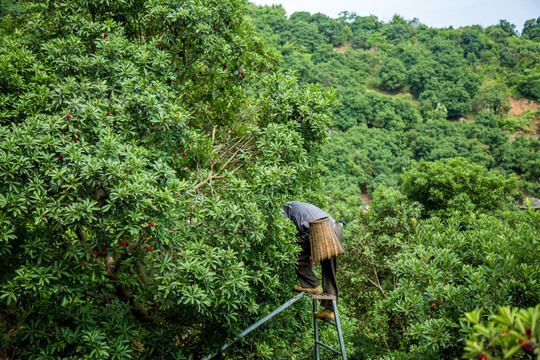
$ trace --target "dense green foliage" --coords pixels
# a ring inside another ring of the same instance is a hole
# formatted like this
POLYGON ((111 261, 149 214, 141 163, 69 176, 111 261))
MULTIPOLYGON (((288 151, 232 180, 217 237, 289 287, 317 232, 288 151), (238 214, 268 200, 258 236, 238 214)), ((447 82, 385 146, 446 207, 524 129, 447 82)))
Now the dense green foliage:
POLYGON ((343 290, 342 312, 358 320, 353 345, 349 350, 353 358, 382 358, 389 354, 391 359, 410 359, 459 358, 463 352, 464 341, 470 329, 461 321, 464 313, 481 306, 489 314, 496 312, 498 306, 509 304, 525 308, 540 302, 540 267, 538 255, 540 251, 540 215, 536 212, 508 212, 497 215, 470 214, 453 216, 444 221, 437 218, 421 219, 421 204, 409 202, 398 190, 379 188, 374 192, 370 210, 348 224, 350 237, 346 255, 341 259, 340 280, 343 290))
POLYGON ((488 324, 482 323, 482 309, 477 309, 466 314, 465 320, 473 324, 473 330, 467 342, 466 348, 467 352, 465 356, 470 359, 479 359, 484 358, 496 360, 523 357, 528 358, 540 357, 540 303, 534 308, 520 309, 507 306, 499 308, 499 313, 491 315, 488 324))
MULTIPOLYGON (((264 46, 245 18, 244 2, 235 0, 213 3, 129 0, 123 1, 26 1, 18 18, 11 11, 0 22, 0 305, 0 356, 19 358, 163 359, 197 357, 210 353, 250 323, 287 298, 294 279, 294 228, 282 215, 282 204, 291 197, 321 204, 321 148, 327 135, 334 95, 316 85, 299 85, 296 76, 273 70, 277 63, 274 51, 264 46)), ((283 319, 290 337, 302 327, 291 314, 283 319)), ((284 345, 277 350, 286 354, 291 350, 284 345)))
POLYGON ((403 192, 410 200, 417 201, 422 204, 424 209, 428 215, 433 216, 446 217, 488 212, 497 209, 501 204, 510 201, 517 185, 515 179, 505 179, 493 172, 487 172, 481 165, 471 164, 462 158, 452 158, 433 162, 421 161, 413 166, 411 170, 403 174, 403 192))
MULTIPOLYGON (((526 21, 521 35, 504 19, 494 26, 434 29, 396 15, 387 23, 345 12, 337 19, 301 11, 286 17, 282 6, 259 7, 236 0, 203 2, 162 0, 0 1, 0 309, 0 358, 178 359, 199 358, 215 351, 235 334, 289 298, 294 279, 295 227, 282 216, 282 204, 290 198, 317 204, 345 223, 345 255, 339 260, 340 310, 349 359, 452 359, 467 356, 495 356, 527 335, 526 329, 514 328, 511 342, 481 326, 490 320, 489 330, 515 318, 534 324, 532 308, 540 302, 540 214, 532 209, 518 211, 512 202, 524 192, 540 196, 540 169, 537 102, 540 98, 540 18, 526 21), (503 305, 524 310, 507 310, 505 320, 494 316, 503 305), (526 112, 510 113, 514 102, 528 105, 526 112)), ((226 353, 232 359, 308 358, 314 354, 308 301, 288 310, 226 353)), ((323 338, 336 341, 333 327, 321 328, 323 338)))
MULTIPOLYGON (((515 25, 502 20, 499 24, 487 27, 473 26, 456 29, 436 29, 396 16, 387 24, 373 16, 365 17, 345 12, 337 20, 321 14, 296 13, 287 18, 282 7, 250 7, 251 17, 264 38, 282 52, 284 67, 296 69, 304 81, 336 88, 340 104, 334 111, 333 141, 326 147, 325 160, 328 188, 350 187, 349 193, 357 192, 359 186, 372 191, 380 185, 399 187, 401 172, 417 161, 461 157, 490 169, 495 168, 521 175, 523 189, 539 197, 537 155, 538 112, 532 107, 518 115, 510 115, 511 101, 525 97, 532 100, 540 100, 534 89, 540 85, 540 44, 533 35, 539 26, 536 20, 527 20, 521 37, 516 36, 515 25), (334 40, 338 27, 342 30, 340 40, 329 41, 325 31, 332 28, 334 40), (510 141, 509 135, 518 132, 518 141, 510 141), (305 35, 309 33, 309 44, 305 35)), ((328 191, 330 196, 344 198, 333 191, 328 191)))
POLYGON ((538 164, 538 85, 540 45, 536 36, 538 20, 527 21, 520 37, 514 25, 504 20, 493 26, 436 29, 396 16, 386 24, 372 16, 365 17, 345 12, 336 20, 321 14, 295 13, 287 18, 282 7, 252 7, 249 14, 265 39, 281 51, 283 67, 296 69, 305 82, 322 84, 336 89, 341 104, 335 109, 331 140, 324 149, 325 181, 330 213, 345 221, 346 254, 341 258, 338 277, 342 290, 341 312, 351 333, 346 336, 349 357, 357 359, 457 359, 466 354, 481 354, 465 348, 465 339, 478 337, 463 316, 477 308, 485 309, 478 321, 485 321, 502 306, 527 308, 539 304, 540 250, 540 222, 534 210, 518 212, 512 203, 521 198, 521 191, 540 196, 538 164), (333 29, 331 41, 322 30, 333 29), (341 27, 341 39, 334 34, 341 27), (525 106, 521 111, 515 111, 514 107, 525 106))

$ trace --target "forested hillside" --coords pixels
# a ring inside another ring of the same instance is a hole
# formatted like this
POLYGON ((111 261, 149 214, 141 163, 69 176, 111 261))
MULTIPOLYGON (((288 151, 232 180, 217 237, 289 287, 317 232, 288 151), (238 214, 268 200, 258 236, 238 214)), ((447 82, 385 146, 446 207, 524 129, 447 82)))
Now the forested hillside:
POLYGON ((520 175, 523 182, 522 189, 539 197, 540 157, 538 153, 538 102, 540 95, 540 19, 527 21, 519 37, 515 26, 502 19, 499 24, 485 28, 474 26, 456 29, 436 29, 396 16, 387 24, 372 16, 364 17, 347 13, 335 20, 325 15, 297 12, 287 18, 282 7, 253 7, 249 9, 254 22, 265 39, 283 54, 283 68, 296 70, 305 82, 322 84, 336 89, 340 103, 334 110, 332 142, 326 146, 326 180, 330 194, 343 193, 344 183, 348 186, 346 193, 348 198, 360 187, 370 193, 380 185, 395 187, 400 185, 400 173, 418 161, 457 157, 464 157, 487 168, 520 175))
MULTIPOLYGON (((340 19, 302 12, 287 17, 280 6, 258 7, 241 0, 205 1, 147 0, 0 0, 0 359, 201 359, 219 349, 249 325, 292 297, 297 252, 295 226, 283 216, 283 203, 293 199, 317 205, 345 224, 345 254, 339 258, 340 312, 348 359, 528 359, 540 356, 540 215, 528 201, 522 211, 514 204, 526 195, 539 196, 540 19, 527 21, 520 33, 507 20, 486 28, 435 29, 396 16, 389 23, 345 12, 340 19)), ((312 359, 314 355, 311 302, 303 299, 224 352, 227 359, 312 359)), ((322 325, 320 334, 324 343, 337 341, 335 328, 322 325)), ((331 360, 332 354, 323 349, 322 358, 331 360)))
POLYGON ((527 358, 527 352, 538 354, 538 330, 534 336, 524 334, 512 339, 504 337, 518 317, 537 329, 538 320, 530 321, 534 306, 540 303, 540 216, 535 210, 519 211, 514 204, 529 196, 540 196, 539 118, 540 82, 540 18, 527 21, 520 32, 506 20, 485 28, 478 26, 438 29, 396 15, 387 24, 374 17, 345 12, 336 20, 322 14, 296 12, 287 17, 281 6, 249 6, 250 17, 265 40, 282 53, 282 68, 296 71, 304 82, 320 84, 335 89, 340 104, 333 109, 334 116, 330 139, 324 147, 325 187, 330 212, 347 223, 345 234, 347 254, 341 258, 338 277, 342 291, 341 309, 344 313, 348 351, 352 359, 396 359, 527 358), (491 326, 499 325, 498 331, 470 330, 475 323, 476 329, 502 306, 524 308, 519 316, 506 310, 491 326), (463 316, 476 308, 483 309, 483 316, 478 312, 463 316))

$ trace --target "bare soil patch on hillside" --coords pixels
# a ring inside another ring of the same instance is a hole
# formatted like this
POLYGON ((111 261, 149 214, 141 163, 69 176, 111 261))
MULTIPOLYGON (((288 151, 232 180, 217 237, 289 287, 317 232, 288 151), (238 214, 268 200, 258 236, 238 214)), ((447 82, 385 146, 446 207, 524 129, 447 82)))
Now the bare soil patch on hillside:
POLYGON ((341 53, 345 53, 349 47, 345 45, 337 47, 333 47, 333 51, 335 51, 341 53))
POLYGON ((528 111, 530 112, 539 110, 539 103, 535 101, 526 99, 522 99, 510 98, 511 108, 511 109, 508 114, 510 115, 519 116, 528 111))
POLYGON ((369 205, 372 199, 372 196, 369 194, 365 193, 361 193, 360 196, 361 200, 365 203, 369 205))

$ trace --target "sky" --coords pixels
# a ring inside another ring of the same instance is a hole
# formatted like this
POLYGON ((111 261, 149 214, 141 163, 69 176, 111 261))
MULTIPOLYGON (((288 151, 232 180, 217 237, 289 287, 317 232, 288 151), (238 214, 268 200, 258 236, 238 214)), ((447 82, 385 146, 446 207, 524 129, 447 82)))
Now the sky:
POLYGON ((523 29, 523 25, 527 20, 540 17, 540 0, 250 0, 253 4, 262 5, 282 4, 288 15, 298 11, 307 11, 313 14, 319 12, 336 19, 342 11, 354 12, 359 16, 376 15, 380 21, 389 22, 396 13, 407 20, 418 19, 420 23, 431 27, 442 28, 452 26, 456 28, 471 25, 480 25, 484 27, 498 24, 500 19, 504 19, 515 25, 518 32, 523 29))

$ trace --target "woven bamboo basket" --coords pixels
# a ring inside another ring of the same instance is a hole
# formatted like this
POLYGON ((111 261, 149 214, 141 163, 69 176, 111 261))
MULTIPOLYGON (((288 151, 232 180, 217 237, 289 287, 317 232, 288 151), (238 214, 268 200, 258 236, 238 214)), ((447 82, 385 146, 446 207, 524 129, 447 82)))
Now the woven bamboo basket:
POLYGON ((319 262, 345 253, 344 249, 336 234, 331 222, 330 217, 324 217, 309 222, 309 226, 311 249, 312 262, 319 262))

